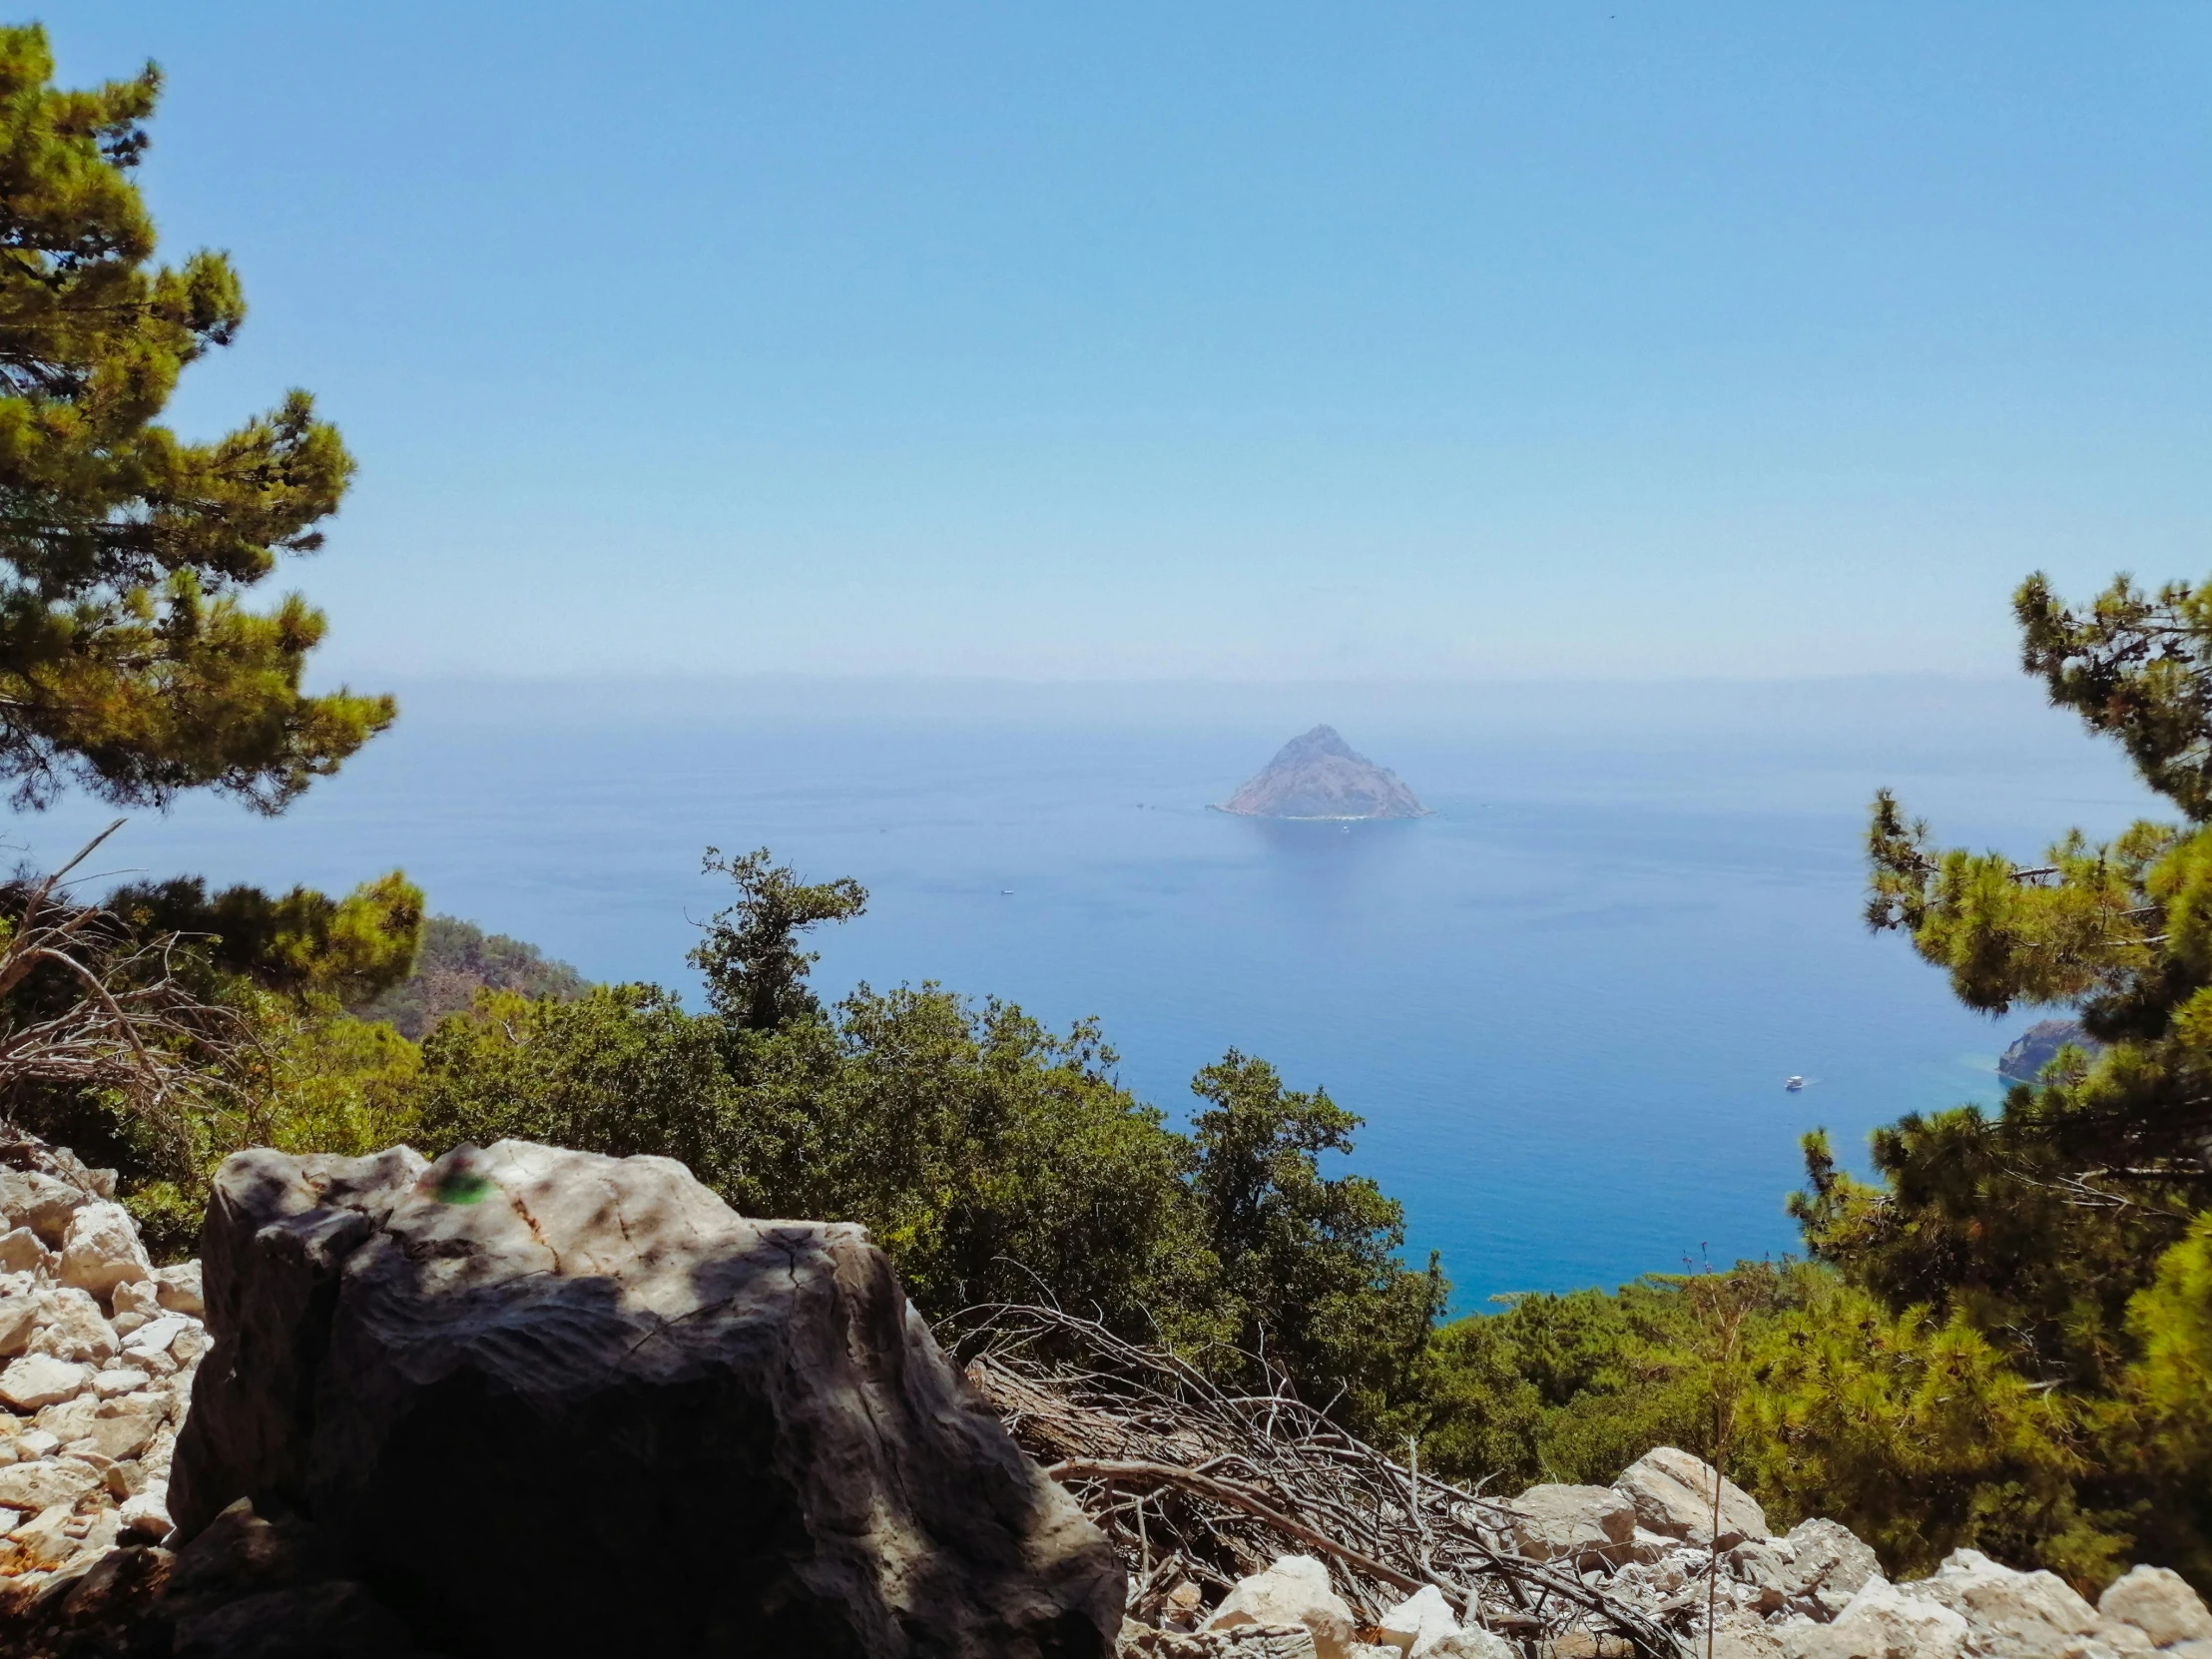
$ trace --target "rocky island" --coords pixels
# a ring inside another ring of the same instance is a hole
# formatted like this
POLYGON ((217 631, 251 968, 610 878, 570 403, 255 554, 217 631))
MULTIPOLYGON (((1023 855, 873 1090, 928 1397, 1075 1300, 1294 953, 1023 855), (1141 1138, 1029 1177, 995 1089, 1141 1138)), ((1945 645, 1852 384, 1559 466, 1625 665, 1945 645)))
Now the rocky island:
POLYGON ((1397 776, 1354 751, 1333 727, 1320 725, 1285 745, 1262 772, 1242 786, 1219 810, 1240 816, 1295 820, 1357 820, 1417 818, 1429 814, 1397 776))

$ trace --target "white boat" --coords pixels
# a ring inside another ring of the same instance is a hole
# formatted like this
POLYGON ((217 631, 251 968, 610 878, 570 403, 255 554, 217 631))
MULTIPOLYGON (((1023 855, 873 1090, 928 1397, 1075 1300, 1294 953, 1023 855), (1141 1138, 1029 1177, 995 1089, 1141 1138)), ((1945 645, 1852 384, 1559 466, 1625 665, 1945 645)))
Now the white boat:
POLYGON ((1806 1079, 1800 1075, 1793 1075, 1786 1078, 1784 1085, 1785 1090, 1789 1092, 1799 1092, 1805 1087, 1806 1079))

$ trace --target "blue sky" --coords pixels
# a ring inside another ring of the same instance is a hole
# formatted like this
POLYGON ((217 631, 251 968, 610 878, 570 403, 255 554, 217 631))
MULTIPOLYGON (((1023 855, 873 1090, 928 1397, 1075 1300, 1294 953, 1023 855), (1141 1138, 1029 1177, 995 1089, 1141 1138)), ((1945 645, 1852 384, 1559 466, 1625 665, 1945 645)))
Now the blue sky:
POLYGON ((333 617, 326 674, 900 673, 1073 677, 1751 676, 1884 670, 2007 671, 2009 587, 2038 565, 2078 592, 2127 567, 2154 578, 2212 570, 2211 11, 2201 6, 1710 4, 1005 6, 77 3, 49 17, 64 80, 86 82, 159 58, 171 82, 144 182, 171 249, 229 248, 255 309, 239 346, 193 373, 178 421, 203 432, 303 383, 347 432, 362 472, 327 552, 292 575, 333 617))

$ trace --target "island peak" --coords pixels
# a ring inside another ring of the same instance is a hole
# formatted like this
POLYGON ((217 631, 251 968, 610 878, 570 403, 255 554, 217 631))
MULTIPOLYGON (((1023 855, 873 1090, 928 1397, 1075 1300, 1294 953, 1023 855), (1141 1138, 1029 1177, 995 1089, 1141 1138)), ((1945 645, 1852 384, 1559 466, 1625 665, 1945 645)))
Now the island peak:
POLYGON ((1298 820, 1344 820, 1396 819, 1427 816, 1427 811, 1395 775, 1353 750, 1334 728, 1323 723, 1287 743, 1260 774, 1248 781, 1219 810, 1240 816, 1298 820))

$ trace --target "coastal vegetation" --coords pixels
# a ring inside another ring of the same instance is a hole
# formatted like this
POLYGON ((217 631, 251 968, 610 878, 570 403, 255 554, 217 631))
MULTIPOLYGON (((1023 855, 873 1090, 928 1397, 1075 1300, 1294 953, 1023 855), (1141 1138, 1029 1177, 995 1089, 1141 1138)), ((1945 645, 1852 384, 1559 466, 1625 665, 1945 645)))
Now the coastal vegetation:
MULTIPOLYGON (((956 1340, 965 1309, 1052 1300, 1236 1382, 1289 1387, 1370 1438, 1417 1441, 1423 1465, 1462 1478, 1603 1480, 1659 1442, 1707 1451, 1784 1521, 1819 1512, 1847 1522, 1903 1573, 1967 1543, 2095 1588, 2137 1556, 2167 1562, 2212 1587, 2212 588, 2114 586, 2085 610, 2068 609, 2036 577, 2016 597, 2026 664, 2058 702, 2119 743, 2176 814, 2100 844, 2066 833, 2036 865, 1940 846, 1886 794, 1870 822, 1870 924, 1903 933, 1974 1009, 2070 1008, 2101 1052, 2067 1047, 2001 1106, 1904 1118, 1875 1137, 1873 1183, 1847 1175, 1823 1134, 1807 1136, 1802 1261, 1747 1263, 1554 1296, 1450 1321, 1441 1264, 1406 1265, 1400 1206, 1347 1166, 1361 1119, 1234 1049, 1195 1076, 1186 1121, 1129 1093, 1095 1022, 1052 1031, 1010 1002, 922 982, 823 999, 810 982, 810 935, 865 913, 858 881, 808 879, 764 850, 707 859, 734 887, 689 960, 707 994, 696 1012, 667 986, 589 984, 525 946, 442 917, 398 870, 337 896, 170 878, 83 901, 29 875, 11 887, 0 994, 0 1086, 12 1119, 121 1172, 124 1195, 159 1249, 189 1249, 214 1165, 238 1147, 360 1153, 406 1139, 430 1153, 507 1136, 678 1158, 743 1212, 861 1221, 894 1260, 916 1305, 956 1340)), ((235 274, 216 254, 162 268, 134 182, 158 75, 84 92, 56 90, 40 30, 0 30, 0 227, 11 251, 0 277, 0 766, 27 810, 72 786, 124 805, 208 790, 277 813, 395 718, 388 698, 299 689, 324 619, 295 597, 255 612, 245 598, 285 557, 314 551, 352 465, 303 392, 213 443, 186 443, 158 421, 181 369, 234 336, 246 313, 235 274)))

